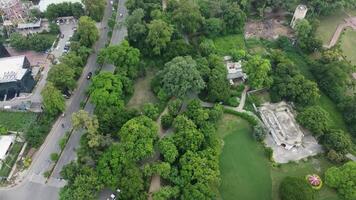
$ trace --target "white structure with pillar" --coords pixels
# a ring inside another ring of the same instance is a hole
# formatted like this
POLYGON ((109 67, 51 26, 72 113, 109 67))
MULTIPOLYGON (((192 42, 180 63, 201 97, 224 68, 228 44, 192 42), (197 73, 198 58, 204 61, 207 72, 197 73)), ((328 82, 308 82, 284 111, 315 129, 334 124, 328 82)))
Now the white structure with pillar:
POLYGON ((302 19, 304 19, 306 15, 308 10, 306 5, 303 5, 301 4, 296 7, 298 8, 296 8, 292 19, 291 22, 290 26, 293 28, 295 27, 297 20, 302 19))

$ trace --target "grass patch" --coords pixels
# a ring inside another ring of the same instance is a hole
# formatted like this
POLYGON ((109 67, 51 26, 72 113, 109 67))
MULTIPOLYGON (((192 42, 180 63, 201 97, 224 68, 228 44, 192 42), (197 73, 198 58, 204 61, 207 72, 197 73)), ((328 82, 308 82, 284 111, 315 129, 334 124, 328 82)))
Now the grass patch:
POLYGON ((36 120, 37 116, 37 114, 29 112, 15 112, 1 111, 0 114, 0 125, 6 128, 11 131, 19 131, 23 132, 27 130, 32 123, 36 120))
MULTIPOLYGON (((317 174, 321 176, 323 181, 324 176, 322 176, 327 169, 333 165, 324 158, 311 158, 304 162, 302 161, 298 163, 289 163, 281 165, 277 168, 272 168, 271 170, 273 194, 273 199, 277 200, 279 199, 278 194, 278 190, 280 182, 287 176, 304 177, 308 174, 312 174, 313 173, 317 174)), ((316 200, 337 200, 339 199, 336 193, 336 191, 326 186, 324 182, 322 189, 319 191, 316 200)))
POLYGON ((219 189, 222 199, 227 200, 245 199, 252 200, 266 200, 271 199, 271 181, 269 164, 266 158, 265 158, 262 146, 255 141, 252 136, 252 129, 248 122, 240 118, 231 115, 225 114, 223 118, 218 125, 218 134, 224 141, 223 151, 220 157, 221 185, 219 189))
POLYGON ((9 174, 11 170, 13 165, 15 164, 17 157, 20 152, 23 145, 23 143, 16 142, 15 141, 13 145, 10 150, 10 151, 4 161, 0 170, 0 177, 2 177, 6 178, 9 174))
POLYGON ((215 38, 214 41, 215 46, 217 50, 217 53, 223 56, 228 55, 232 49, 245 49, 245 47, 244 36, 241 34, 237 34, 235 35, 229 35, 221 37, 215 38))
POLYGON ((157 103, 158 101, 154 94, 151 90, 151 80, 154 78, 155 72, 149 70, 145 76, 137 79, 134 86, 134 93, 127 105, 130 108, 140 108, 143 104, 148 103, 157 103))
MULTIPOLYGON (((339 24, 343 22, 344 18, 346 18, 348 17, 346 13, 342 10, 338 10, 340 11, 335 12, 330 15, 326 16, 323 16, 319 18, 320 23, 318 28, 317 31, 317 35, 323 42, 323 44, 329 44, 330 41, 338 25, 339 24)), ((356 9, 347 11, 346 12, 353 16, 355 16, 356 14, 356 9)))
POLYGON ((341 37, 341 43, 340 41, 342 52, 343 50, 343 54, 346 58, 349 61, 353 64, 356 65, 356 31, 351 29, 347 29, 343 34, 341 37))

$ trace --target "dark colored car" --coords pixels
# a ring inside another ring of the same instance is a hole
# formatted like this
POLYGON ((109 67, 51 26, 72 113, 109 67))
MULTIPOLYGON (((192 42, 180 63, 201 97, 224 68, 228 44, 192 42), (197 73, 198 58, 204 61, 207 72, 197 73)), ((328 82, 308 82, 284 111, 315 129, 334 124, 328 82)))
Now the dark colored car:
POLYGON ((89 72, 87 76, 88 81, 92 76, 92 72, 89 72))

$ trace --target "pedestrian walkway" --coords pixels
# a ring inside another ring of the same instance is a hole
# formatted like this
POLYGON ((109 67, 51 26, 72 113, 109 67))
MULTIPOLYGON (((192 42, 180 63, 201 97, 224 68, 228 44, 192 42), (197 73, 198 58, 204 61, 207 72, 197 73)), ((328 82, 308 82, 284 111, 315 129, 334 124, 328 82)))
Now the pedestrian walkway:
POLYGON ((329 48, 331 48, 336 45, 337 42, 342 32, 347 28, 351 28, 356 31, 356 17, 352 17, 350 15, 349 18, 345 18, 344 21, 344 23, 338 25, 335 31, 329 44, 328 45, 324 45, 324 47, 329 48))

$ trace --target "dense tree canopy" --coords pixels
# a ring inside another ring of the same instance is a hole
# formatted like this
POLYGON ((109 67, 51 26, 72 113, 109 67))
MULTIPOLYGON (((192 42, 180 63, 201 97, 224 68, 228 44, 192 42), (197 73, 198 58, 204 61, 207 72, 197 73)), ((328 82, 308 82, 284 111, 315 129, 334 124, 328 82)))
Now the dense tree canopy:
POLYGON ((59 17, 72 16, 78 18, 84 15, 84 9, 82 4, 78 2, 74 3, 68 2, 65 2, 57 4, 52 4, 48 5, 46 10, 45 13, 45 17, 50 20, 54 20, 59 17))
POLYGON ((50 72, 49 70, 47 80, 52 82, 56 88, 62 91, 72 90, 76 87, 75 73, 73 68, 71 68, 65 64, 61 63, 51 67, 50 72))
POLYGON ((166 21, 161 20, 157 19, 159 20, 152 20, 148 25, 147 23, 148 30, 148 34, 146 40, 146 41, 149 45, 153 47, 153 53, 156 55, 160 55, 162 50, 166 48, 168 42, 170 42, 173 31, 173 27, 165 22, 166 21))
POLYGON ((177 57, 165 64, 165 68, 161 71, 159 75, 161 77, 161 83, 164 90, 169 96, 184 97, 189 92, 198 92, 206 86, 200 75, 198 70, 196 69, 197 65, 195 61, 189 56, 185 57, 177 57))
POLYGON ((50 115, 53 116, 55 116, 64 111, 65 107, 65 102, 64 98, 61 93, 51 82, 47 82, 47 83, 41 92, 42 97, 43 99, 43 103, 44 111, 50 115))
POLYGON ((182 0, 178 1, 176 6, 177 6, 174 10, 172 14, 172 20, 179 30, 187 34, 190 34, 196 32, 200 27, 202 23, 203 19, 203 18, 200 12, 199 7, 195 2, 196 1, 188 0, 182 0))
POLYGON ((99 37, 99 32, 94 21, 89 17, 85 16, 81 16, 78 23, 78 30, 77 32, 79 39, 80 44, 87 47, 91 47, 96 41, 99 37))
POLYGON ((323 138, 323 142, 324 146, 325 147, 330 150, 331 149, 333 149, 338 152, 346 153, 350 148, 352 143, 350 139, 346 134, 344 131, 337 129, 329 129, 325 134, 323 138))
POLYGON ((331 122, 329 114, 322 108, 319 106, 312 106, 307 108, 297 115, 297 121, 303 126, 308 129, 314 134, 317 136, 323 135, 325 131, 329 128, 331 122))
POLYGON ((83 3, 85 7, 87 13, 90 17, 96 21, 100 22, 104 14, 106 3, 106 1, 104 0, 82 0, 83 3))
POLYGON ((86 136, 88 140, 88 146, 92 148, 93 147, 99 147, 101 144, 103 139, 101 134, 98 131, 99 125, 97 117, 95 115, 91 117, 88 112, 84 111, 85 110, 81 110, 76 113, 73 113, 72 118, 72 122, 74 129, 85 129, 87 134, 86 136))
POLYGON ((272 83, 272 79, 270 76, 271 66, 269 60, 261 58, 259 55, 255 55, 257 56, 252 56, 244 66, 244 70, 247 74, 249 79, 249 83, 252 88, 259 89, 266 87, 269 87, 272 83))
POLYGON ((328 169, 325 173, 325 181, 327 185, 331 187, 336 189, 344 198, 348 200, 352 200, 356 198, 356 162, 354 161, 349 161, 349 162, 340 167, 332 167, 328 169))
POLYGON ((223 19, 226 25, 226 31, 229 33, 238 33, 242 32, 245 24, 246 18, 246 14, 241 10, 239 5, 235 2, 231 3, 228 3, 224 4, 223 11, 223 19))
POLYGON ((131 42, 137 42, 141 40, 145 37, 147 30, 144 20, 143 21, 144 15, 144 10, 139 8, 135 10, 134 10, 131 15, 128 16, 125 21, 128 33, 128 40, 131 42))

